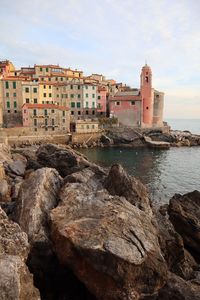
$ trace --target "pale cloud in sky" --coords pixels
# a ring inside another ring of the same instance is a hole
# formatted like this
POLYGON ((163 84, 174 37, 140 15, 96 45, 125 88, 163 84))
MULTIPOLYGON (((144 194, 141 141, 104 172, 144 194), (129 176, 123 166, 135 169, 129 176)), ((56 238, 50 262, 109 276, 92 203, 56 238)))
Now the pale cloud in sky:
POLYGON ((81 69, 88 75, 92 73, 103 73, 108 78, 113 77, 116 81, 125 83, 138 88, 140 72, 146 58, 153 71, 153 85, 157 89, 165 92, 165 117, 200 118, 200 29, 200 20, 199 16, 200 6, 200 1, 194 0, 107 0, 31 0, 0 0, 0 59, 9 58, 17 67, 39 63, 58 63, 63 66, 81 69))

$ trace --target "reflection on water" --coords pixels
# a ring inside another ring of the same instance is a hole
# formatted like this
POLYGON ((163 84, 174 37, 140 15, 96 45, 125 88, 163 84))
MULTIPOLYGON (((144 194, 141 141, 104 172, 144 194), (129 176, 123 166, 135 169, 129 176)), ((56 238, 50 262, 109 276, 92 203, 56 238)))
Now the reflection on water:
POLYGON ((152 198, 154 202, 165 203, 176 193, 185 193, 196 189, 200 190, 200 147, 194 147, 190 148, 185 147, 181 148, 172 148, 168 150, 136 149, 126 148, 111 148, 83 149, 80 151, 87 156, 89 160, 93 161, 103 166, 109 166, 114 163, 121 163, 129 173, 140 179, 149 189, 152 198))

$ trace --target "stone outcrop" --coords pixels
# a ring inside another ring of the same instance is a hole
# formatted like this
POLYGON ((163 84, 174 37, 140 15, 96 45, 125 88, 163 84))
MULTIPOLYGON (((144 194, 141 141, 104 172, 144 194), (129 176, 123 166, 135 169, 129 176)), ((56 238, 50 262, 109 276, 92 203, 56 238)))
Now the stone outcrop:
POLYGON ((45 168, 41 168, 30 174, 30 175, 21 185, 18 197, 16 201, 16 206, 14 219, 21 227, 27 234, 30 241, 38 241, 45 240, 47 235, 47 225, 48 215, 49 211, 57 205, 58 199, 58 191, 61 185, 61 179, 58 173, 55 169, 45 168))
POLYGON ((0 207, 0 299, 5 300, 26 300, 28 299, 39 300, 40 298, 38 290, 33 286, 33 279, 25 263, 28 255, 29 247, 28 241, 26 233, 22 232, 18 224, 8 220, 8 219, 4 211, 0 207))
POLYGON ((138 180, 134 177, 128 175, 121 165, 117 164, 116 164, 111 167, 109 174, 105 180, 104 185, 111 195, 116 195, 125 197, 127 201, 136 206, 140 209, 144 211, 151 216, 152 215, 152 211, 150 206, 150 202, 147 191, 146 187, 138 180))
POLYGON ((186 280, 192 279, 194 275, 193 272, 197 266, 196 262, 189 252, 184 248, 184 243, 182 237, 175 230, 172 224, 169 220, 167 216, 163 216, 159 211, 154 211, 154 216, 156 216, 156 220, 158 225, 158 235, 160 247, 168 266, 168 269, 172 272, 186 280))
POLYGON ((168 211, 170 220, 174 226, 175 230, 182 236, 184 243, 188 248, 190 250, 195 254, 200 255, 200 233, 199 235, 200 229, 200 192, 196 191, 183 195, 177 194, 173 195, 175 196, 170 200, 168 211))
POLYGON ((0 143, 0 162, 2 163, 6 161, 6 162, 10 162, 12 161, 12 157, 11 155, 9 146, 8 146, 4 144, 0 143))
POLYGON ((200 300, 200 286, 199 284, 195 284, 189 281, 186 281, 172 273, 169 273, 167 282, 165 286, 160 290, 157 298, 153 298, 156 300, 200 300))
POLYGON ((51 226, 52 238, 58 258, 63 265, 70 266, 76 275, 98 299, 140 299, 141 295, 147 295, 156 293, 165 283, 166 275, 166 266, 163 258, 161 254, 157 238, 157 230, 152 224, 150 216, 136 207, 132 205, 123 197, 109 195, 107 191, 102 189, 93 189, 85 183, 66 183, 63 187, 60 196, 61 201, 58 207, 51 211, 51 226))
POLYGON ((51 144, 45 144, 47 145, 43 145, 38 149, 37 154, 37 162, 43 166, 57 169, 57 170, 62 177, 64 177, 76 171, 78 171, 82 169, 91 165, 91 163, 83 156, 77 153, 71 149, 63 146, 58 147, 58 146, 51 144))

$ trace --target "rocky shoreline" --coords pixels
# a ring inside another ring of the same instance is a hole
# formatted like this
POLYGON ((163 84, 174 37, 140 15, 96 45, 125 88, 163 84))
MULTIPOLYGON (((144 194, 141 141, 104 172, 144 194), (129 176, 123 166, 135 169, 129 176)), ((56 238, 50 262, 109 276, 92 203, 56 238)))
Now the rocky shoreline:
POLYGON ((161 130, 152 129, 154 130, 146 130, 132 129, 129 127, 120 127, 118 128, 113 128, 104 132, 99 140, 88 143, 75 143, 71 145, 74 149, 82 148, 95 147, 131 147, 133 148, 146 147, 158 149, 168 149, 171 147, 187 147, 200 146, 200 135, 194 134, 188 131, 183 131, 171 130, 168 132, 164 132, 161 130))
POLYGON ((176 194, 167 205, 157 208, 153 207, 146 188, 139 180, 128 175, 121 165, 114 165, 107 169, 90 162, 85 157, 68 146, 44 144, 36 148, 25 148, 11 149, 0 143, 0 296, 1 300, 23 300, 27 299, 40 300, 137 300, 141 299, 156 300, 200 300, 200 221, 200 192, 196 191, 183 195, 176 194))

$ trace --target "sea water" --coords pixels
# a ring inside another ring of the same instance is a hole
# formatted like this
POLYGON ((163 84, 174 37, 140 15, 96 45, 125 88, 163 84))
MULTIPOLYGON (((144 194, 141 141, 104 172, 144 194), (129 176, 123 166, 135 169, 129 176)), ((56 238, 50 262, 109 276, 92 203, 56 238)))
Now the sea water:
MULTIPOLYGON (((153 202, 161 204, 168 203, 169 199, 176 193, 182 194, 193 191, 195 189, 200 191, 200 147, 191 147, 171 148, 168 150, 154 150, 146 148, 122 148, 124 147, 116 148, 93 148, 83 149, 80 151, 88 157, 88 159, 103 166, 109 166, 115 163, 119 163, 122 164, 129 174, 133 175, 141 180, 148 188, 153 202)), ((175 123, 175 119, 173 123, 169 123, 173 129, 188 130, 195 133, 200 134, 200 129, 199 127, 200 121, 194 120, 186 122, 179 120, 175 123)))

